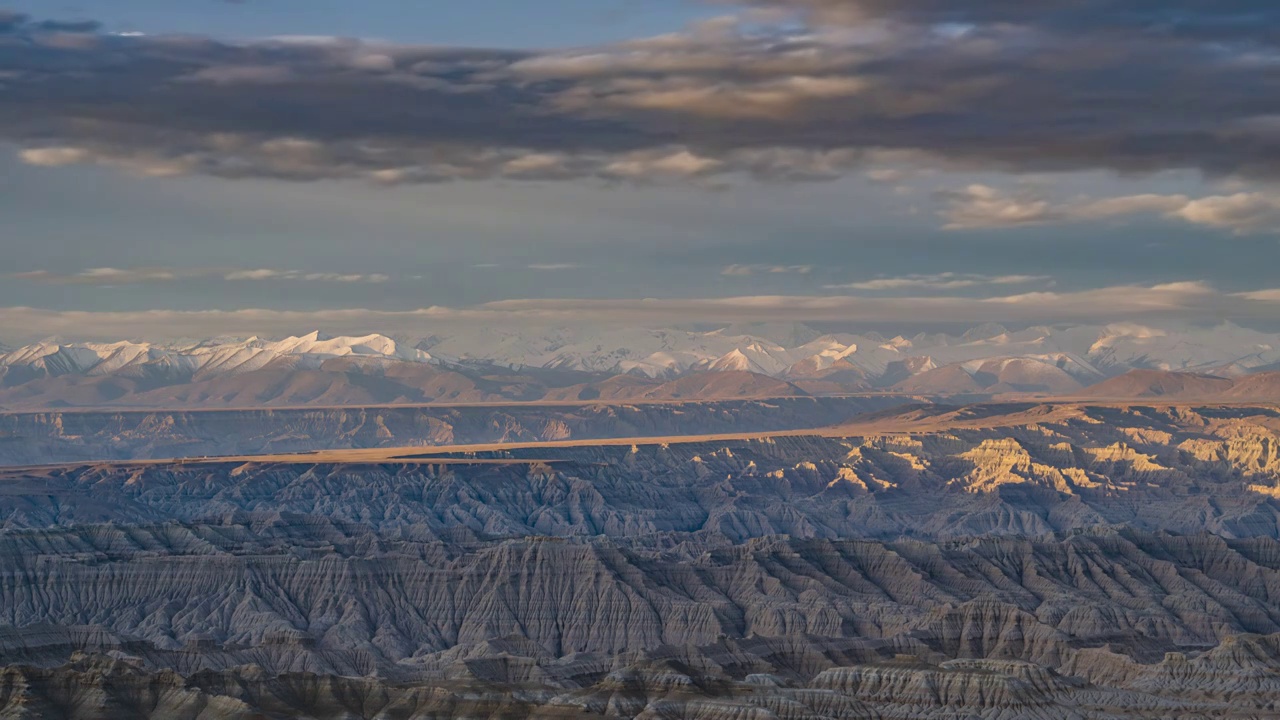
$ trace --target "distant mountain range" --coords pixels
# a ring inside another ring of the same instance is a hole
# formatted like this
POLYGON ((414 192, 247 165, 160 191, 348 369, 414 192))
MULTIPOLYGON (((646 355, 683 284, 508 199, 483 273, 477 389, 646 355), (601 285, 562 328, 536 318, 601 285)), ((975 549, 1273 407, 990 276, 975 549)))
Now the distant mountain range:
POLYGON ((472 402, 705 399, 890 392, 912 395, 1150 397, 1236 397, 1256 401, 1280 392, 1269 372, 1280 369, 1280 336, 1228 324, 1209 328, 1164 329, 1128 324, 1035 327, 1014 331, 987 324, 958 335, 936 333, 889 337, 879 334, 824 334, 803 325, 734 325, 709 332, 674 329, 517 329, 490 327, 422 338, 395 338, 379 335, 327 338, 317 333, 279 340, 223 339, 170 343, 44 341, 0 353, 0 405, 6 408, 131 406, 144 407, 221 407, 472 402))

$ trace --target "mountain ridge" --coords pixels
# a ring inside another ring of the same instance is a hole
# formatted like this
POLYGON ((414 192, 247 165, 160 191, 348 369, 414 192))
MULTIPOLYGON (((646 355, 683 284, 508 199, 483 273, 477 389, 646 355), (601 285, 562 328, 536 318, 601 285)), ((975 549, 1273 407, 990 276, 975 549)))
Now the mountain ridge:
POLYGON ((0 353, 0 406, 59 407, 112 405, 188 407, 201 402, 223 407, 235 402, 364 404, 572 399, 686 398, 692 387, 703 385, 703 398, 891 391, 918 394, 988 396, 1063 396, 1113 393, 1116 397, 1179 396, 1177 388, 1124 388, 1133 378, 1099 386, 1131 372, 1174 373, 1164 382, 1177 384, 1178 372, 1240 380, 1280 365, 1280 337, 1230 325, 1173 330, 1114 323, 1106 326, 1038 326, 1014 331, 1002 326, 981 326, 959 335, 928 333, 888 338, 879 333, 825 333, 803 326, 732 326, 710 331, 679 329, 526 329, 482 328, 415 339, 374 334, 328 338, 317 332, 275 340, 257 338, 152 343, 144 342, 82 343, 47 340, 0 353), (685 380, 714 373, 748 373, 752 382, 709 378, 685 380))

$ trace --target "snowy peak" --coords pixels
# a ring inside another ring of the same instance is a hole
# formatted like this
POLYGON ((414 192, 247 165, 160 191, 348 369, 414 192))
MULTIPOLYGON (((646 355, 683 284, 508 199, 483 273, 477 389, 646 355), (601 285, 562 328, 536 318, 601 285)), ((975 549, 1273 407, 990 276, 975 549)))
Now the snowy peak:
POLYGON ((764 368, 750 358, 741 349, 736 349, 712 362, 708 369, 715 372, 750 372, 760 374, 767 374, 764 368))
POLYGON ((337 358, 341 367, 381 373, 398 364, 446 364, 642 377, 670 380, 702 372, 744 372, 789 381, 805 381, 820 392, 865 388, 955 393, 999 391, 1067 392, 1137 369, 1245 376, 1280 367, 1280 336, 1227 324, 1202 328, 1159 328, 1119 323, 1101 326, 1071 325, 1011 329, 991 324, 960 334, 823 334, 799 325, 733 325, 707 331, 671 328, 543 328, 477 327, 399 340, 380 334, 328 337, 316 332, 279 339, 233 338, 166 344, 137 342, 79 343, 51 339, 0 353, 0 376, 7 385, 63 376, 117 376, 181 382, 268 370, 317 370, 337 358))
POLYGON ((333 357, 366 356, 413 362, 429 362, 432 358, 427 352, 411 347, 401 349, 394 340, 383 335, 373 334, 360 337, 337 337, 322 341, 319 331, 304 336, 287 338, 275 343, 262 344, 262 350, 279 355, 303 355, 333 357))
POLYGON ((92 376, 141 373, 174 377, 210 376, 250 372, 284 361, 299 367, 317 367, 327 359, 349 357, 372 362, 397 362, 430 363, 432 355, 414 348, 400 348, 394 340, 382 335, 322 339, 318 331, 307 335, 268 343, 255 338, 237 342, 160 346, 144 343, 122 342, 108 344, 40 342, 0 355, 0 368, 19 369, 28 377, 54 377, 77 374, 92 376))

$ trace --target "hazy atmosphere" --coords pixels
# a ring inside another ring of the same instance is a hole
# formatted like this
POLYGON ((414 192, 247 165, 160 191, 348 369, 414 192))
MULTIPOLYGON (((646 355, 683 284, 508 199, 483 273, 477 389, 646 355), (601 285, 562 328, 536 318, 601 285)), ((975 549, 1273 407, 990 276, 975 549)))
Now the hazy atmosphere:
POLYGON ((85 0, 75 6, 13 1, 0 17, 0 200, 8 275, 0 287, 0 339, 10 343, 51 335, 103 339, 357 331, 426 334, 459 322, 648 324, 767 320, 901 325, 1118 321, 1273 324, 1280 308, 1280 197, 1275 186, 1280 140, 1280 11, 1265 2, 1108 1, 1038 3, 847 0, 680 1, 482 0, 461 6, 391 2, 85 0))

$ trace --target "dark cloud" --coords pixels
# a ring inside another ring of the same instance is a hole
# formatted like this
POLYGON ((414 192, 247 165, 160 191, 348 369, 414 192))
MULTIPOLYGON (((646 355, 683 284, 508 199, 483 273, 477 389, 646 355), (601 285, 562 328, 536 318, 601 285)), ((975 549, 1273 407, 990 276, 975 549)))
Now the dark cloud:
POLYGON ((983 25, 1006 24, 1035 27, 1043 30, 1074 34, 1114 32, 1158 36, 1221 40, 1251 40, 1274 41, 1280 37, 1280 7, 1268 0, 1037 0, 1033 3, 1022 0, 748 0, 748 4, 804 11, 819 21, 835 23, 864 23, 870 20, 883 19, 920 25, 983 25))
POLYGON ((16 30, 27 23, 30 19, 26 15, 2 9, 0 9, 0 32, 12 32, 16 30))
POLYGON ((68 21, 44 20, 29 26, 33 30, 39 32, 66 33, 92 33, 100 31, 102 27, 101 23, 94 21, 68 21))
POLYGON ((226 177, 361 178, 384 184, 501 177, 528 180, 595 178, 611 181, 693 180, 702 183, 737 174, 778 181, 824 180, 884 157, 1012 171, 1107 169, 1130 173, 1190 167, 1207 173, 1275 177, 1280 159, 1280 52, 1267 44, 1280 23, 1280 8, 1241 0, 1214 2, 1051 0, 1045 3, 858 0, 769 0, 771 4, 816 10, 825 18, 873 17, 893 21, 871 32, 748 30, 727 25, 584 51, 543 53, 382 45, 335 39, 225 43, 198 37, 124 37, 102 34, 90 23, 47 23, 0 15, 0 138, 18 145, 32 164, 105 163, 147 174, 201 173, 226 177))

